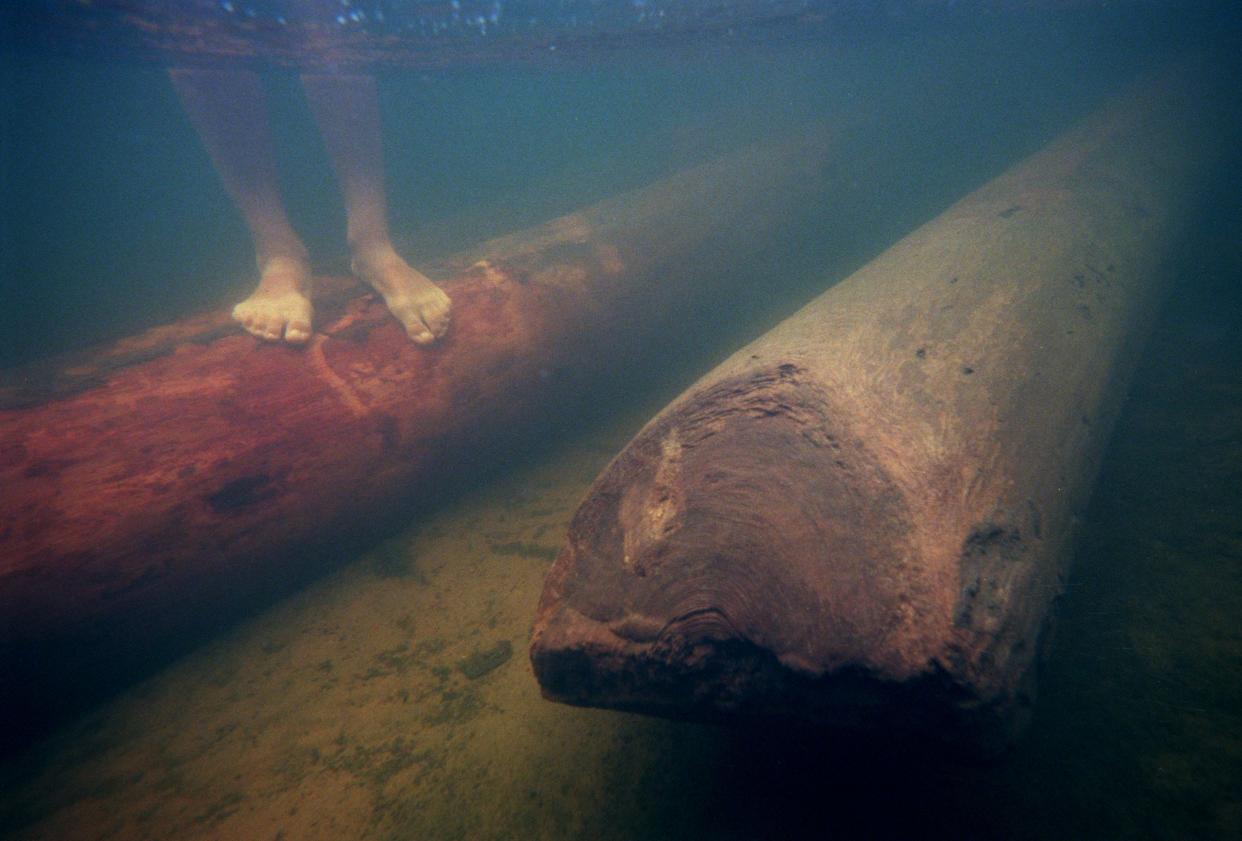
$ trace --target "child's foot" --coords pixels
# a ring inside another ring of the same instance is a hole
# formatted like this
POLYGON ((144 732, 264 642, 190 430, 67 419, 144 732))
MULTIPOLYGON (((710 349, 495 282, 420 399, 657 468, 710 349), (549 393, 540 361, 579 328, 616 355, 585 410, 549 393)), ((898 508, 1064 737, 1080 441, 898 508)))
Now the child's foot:
POLYGON ((368 283, 382 295, 390 312, 401 322, 410 338, 418 344, 429 344, 444 335, 449 326, 451 303, 449 297, 427 277, 410 266, 392 248, 383 248, 372 252, 355 256, 351 266, 354 274, 368 283))
POLYGON ((289 257, 273 257, 262 265, 259 285, 251 296, 234 307, 232 317, 254 336, 269 341, 284 341, 295 344, 305 343, 310 337, 313 312, 310 299, 311 273, 306 261, 289 257))

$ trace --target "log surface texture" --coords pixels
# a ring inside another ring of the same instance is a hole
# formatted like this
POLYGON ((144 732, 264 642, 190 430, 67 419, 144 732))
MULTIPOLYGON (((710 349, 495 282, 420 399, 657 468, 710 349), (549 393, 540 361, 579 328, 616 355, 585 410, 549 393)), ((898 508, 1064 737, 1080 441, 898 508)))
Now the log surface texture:
POLYGON ((376 296, 340 280, 317 302, 317 332, 305 348, 259 343, 219 313, 160 328, 57 366, 8 378, 0 389, 0 676, 0 702, 18 703, 38 683, 73 682, 67 670, 97 668, 99 659, 134 660, 167 638, 300 573, 299 552, 320 552, 419 492, 472 453, 548 417, 548 403, 631 358, 684 307, 719 293, 729 263, 774 230, 815 186, 829 142, 827 130, 816 130, 731 154, 523 233, 490 242, 473 253, 430 268, 455 301, 452 327, 443 341, 428 349, 413 345, 376 296))
POLYGON ((549 575, 536 620, 531 659, 547 698, 693 719, 767 717, 940 736, 986 752, 1009 742, 1030 710, 1033 676, 1053 604, 1064 585, 1075 522, 1084 509, 1127 378, 1166 289, 1172 248, 1185 231, 1223 138, 1203 115, 1206 93, 1186 74, 1177 74, 1115 104, 966 198, 721 364, 654 418, 600 476, 573 519, 566 544, 549 575))

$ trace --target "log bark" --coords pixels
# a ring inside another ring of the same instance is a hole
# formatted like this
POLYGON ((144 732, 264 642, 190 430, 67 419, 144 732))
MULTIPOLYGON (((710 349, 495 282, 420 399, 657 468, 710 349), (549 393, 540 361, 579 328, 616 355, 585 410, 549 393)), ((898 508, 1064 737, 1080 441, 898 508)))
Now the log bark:
POLYGON ((1210 97, 1194 73, 1186 70, 1125 98, 963 200, 713 370, 651 421, 600 476, 572 521, 567 542, 546 581, 530 652, 544 695, 553 700, 685 718, 722 719, 765 717, 928 736, 989 753, 1017 736, 1032 704, 1035 670, 1070 558, 1074 525, 1084 509, 1126 382, 1170 279, 1167 260, 1186 229, 1224 137, 1205 118, 1210 97))
POLYGON ((443 485, 442 472, 460 472, 467 457, 546 417, 552 400, 638 352, 686 305, 721 291, 729 263, 789 219, 791 211, 815 189, 833 133, 821 128, 721 158, 426 269, 443 283, 455 302, 451 331, 430 349, 414 346, 377 298, 345 280, 327 281, 317 306, 317 333, 305 348, 264 344, 240 332, 222 312, 194 318, 73 358, 8 376, 0 389, 0 675, 0 708, 49 703, 47 696, 77 688, 101 672, 126 672, 167 642, 304 573, 307 553, 321 554, 429 486, 443 485))

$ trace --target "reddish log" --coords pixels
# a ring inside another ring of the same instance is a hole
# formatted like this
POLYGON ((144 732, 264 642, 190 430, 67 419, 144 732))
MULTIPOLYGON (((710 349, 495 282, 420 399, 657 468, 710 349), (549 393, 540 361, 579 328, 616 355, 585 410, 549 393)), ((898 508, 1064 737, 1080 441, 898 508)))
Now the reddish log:
POLYGON ((1224 144, 1223 132, 1204 126, 1210 92, 1182 77, 1149 88, 1108 110, 962 201, 720 365, 654 418, 601 475, 572 522, 566 546, 549 574, 535 625, 531 659, 546 697, 564 702, 697 718, 769 717, 931 735, 988 751, 1007 743, 1018 731, 1031 702, 1032 678, 1053 603, 1062 589, 1076 521, 1085 505, 1130 370, 1170 278, 1166 259, 1194 216, 1191 211, 1224 144))
POLYGON ((3 697, 17 704, 33 685, 105 657, 132 657, 299 572, 299 553, 320 548, 382 515, 464 455, 539 418, 555 395, 635 353, 689 303, 717 293, 727 265, 764 237, 815 189, 828 143, 825 131, 817 131, 732 154, 430 268, 454 299, 453 325, 445 340, 429 349, 414 346, 376 298, 344 281, 332 282, 316 316, 320 331, 305 348, 261 343, 237 330, 223 313, 192 319, 38 371, 23 371, 0 388, 0 671, 3 697))

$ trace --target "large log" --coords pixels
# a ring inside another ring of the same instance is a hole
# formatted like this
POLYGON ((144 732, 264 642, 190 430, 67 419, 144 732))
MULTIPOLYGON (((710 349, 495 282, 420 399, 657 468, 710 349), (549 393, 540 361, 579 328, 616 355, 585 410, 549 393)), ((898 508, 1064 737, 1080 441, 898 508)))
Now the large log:
POLYGON ((323 552, 428 486, 443 485, 474 453, 546 416, 556 399, 637 352, 690 303, 721 292, 730 263, 790 219, 815 188, 835 132, 819 128, 733 153, 536 228, 488 243, 476 252, 427 267, 454 298, 453 324, 445 340, 430 349, 413 345, 375 296, 344 281, 327 283, 316 314, 320 330, 305 348, 259 343, 218 313, 187 320, 73 359, 10 376, 0 389, 0 710, 63 703, 63 695, 105 672, 129 672, 153 651, 291 578, 305 576, 306 554, 323 552))
POLYGON ((722 719, 775 716, 805 722, 928 735, 986 751, 1008 744, 1030 711, 1035 666, 1067 571, 1075 522, 1085 506, 1131 368, 1171 276, 1166 261, 1188 224, 1224 137, 1204 117, 1211 94, 1187 70, 1122 100, 965 199, 714 369, 651 421, 600 476, 572 521, 567 542, 549 575, 536 620, 530 656, 548 699, 679 717, 722 719))

